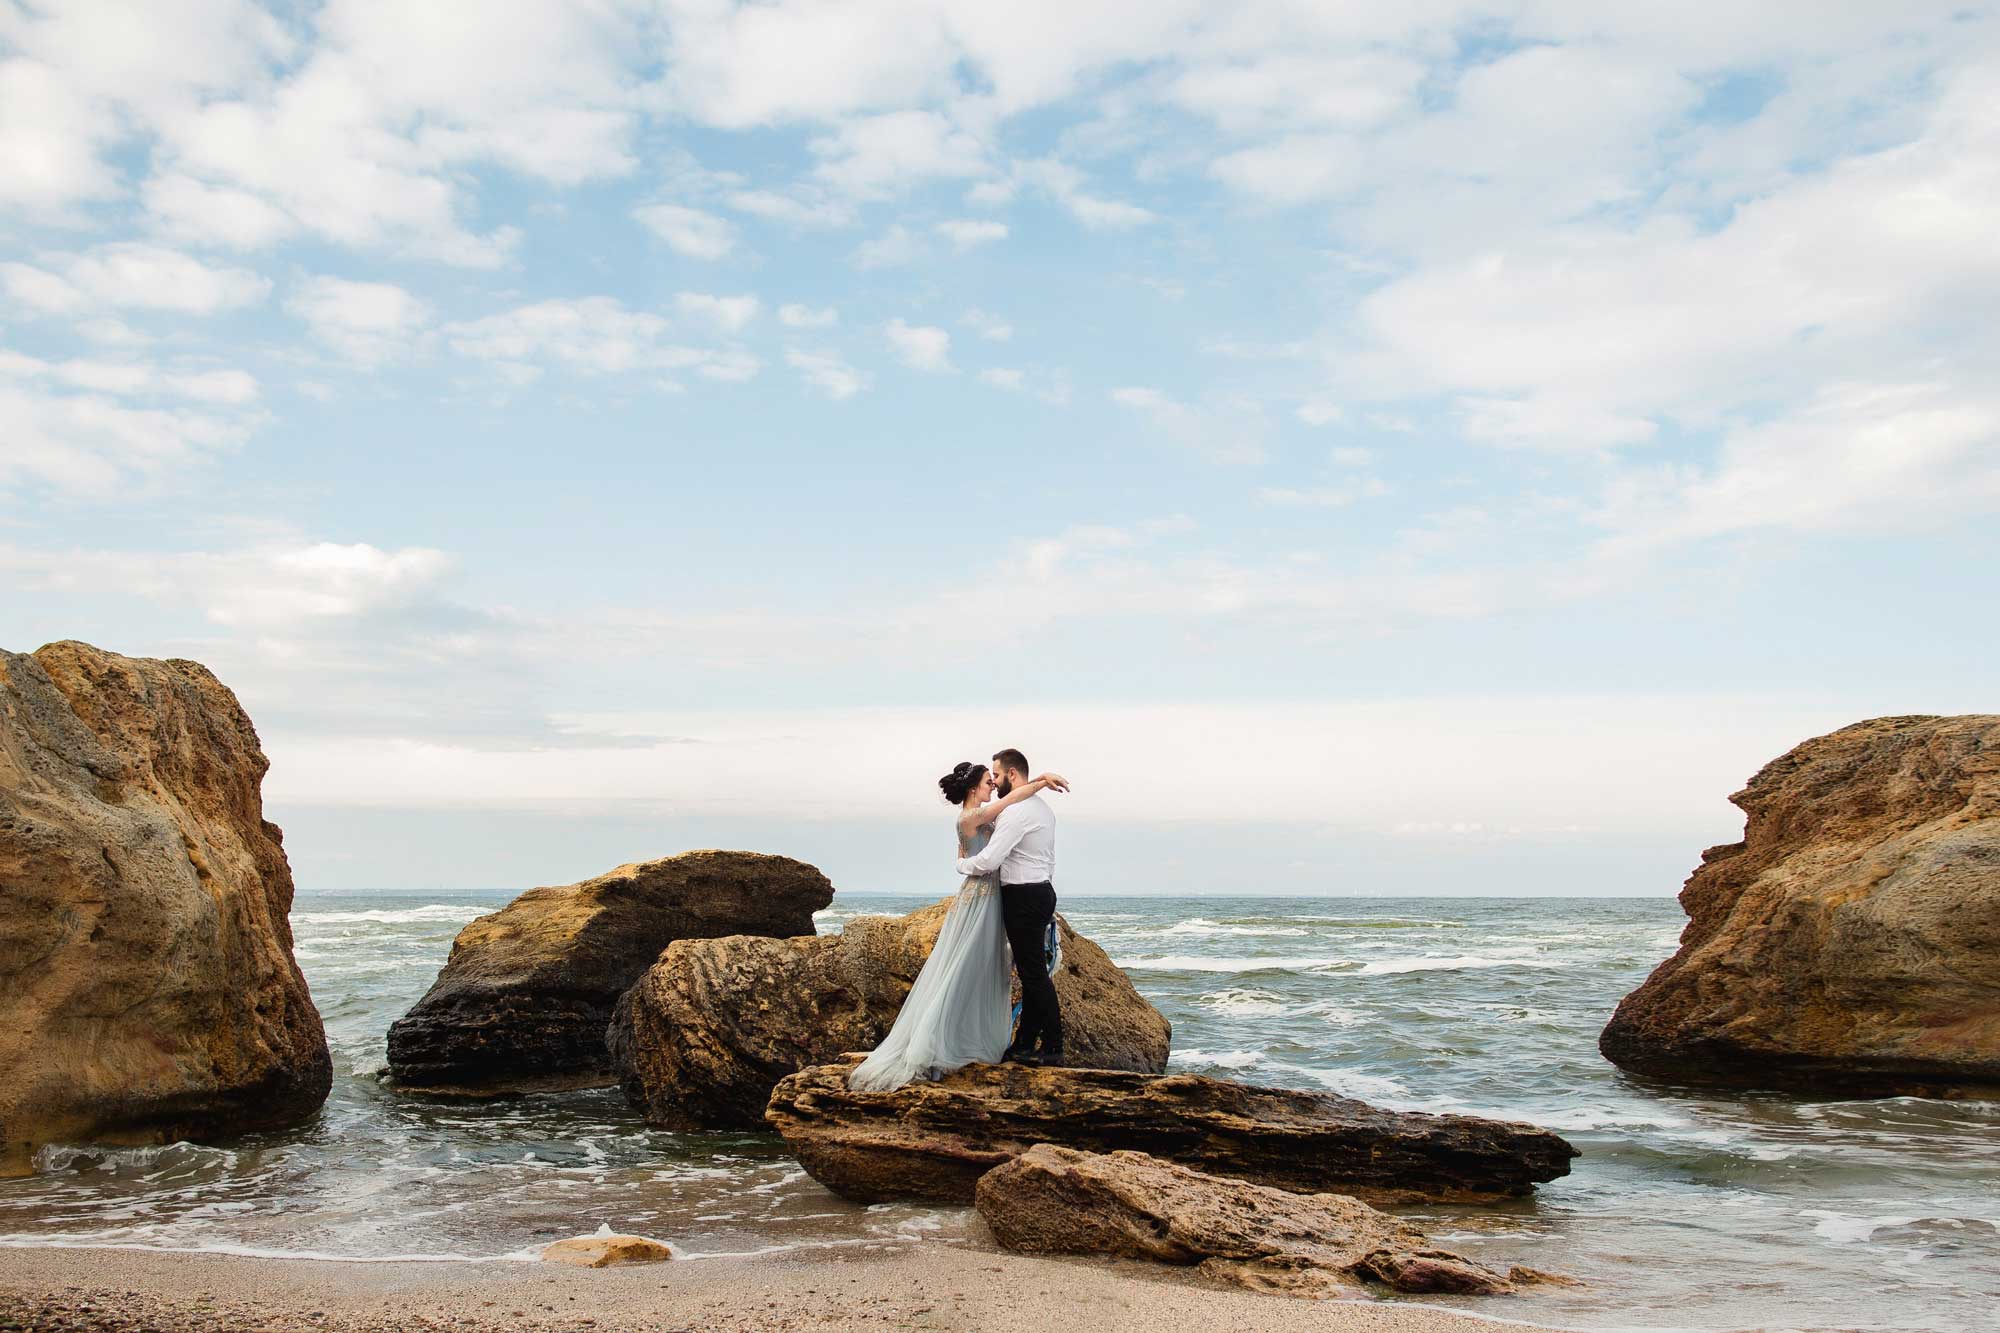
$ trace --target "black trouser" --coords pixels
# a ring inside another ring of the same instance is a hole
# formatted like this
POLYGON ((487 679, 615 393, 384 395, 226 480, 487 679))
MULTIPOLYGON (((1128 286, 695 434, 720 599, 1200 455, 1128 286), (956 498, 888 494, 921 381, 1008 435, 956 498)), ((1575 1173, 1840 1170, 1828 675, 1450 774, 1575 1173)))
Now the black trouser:
POLYGON ((1062 1050, 1063 1034, 1057 993, 1048 972, 1045 951, 1046 930, 1054 917, 1056 894, 1050 882, 1031 884, 1002 884, 1002 920, 1021 983, 1022 1010, 1012 1049, 1023 1051, 1033 1050, 1038 1039, 1043 1051, 1058 1055, 1062 1050))

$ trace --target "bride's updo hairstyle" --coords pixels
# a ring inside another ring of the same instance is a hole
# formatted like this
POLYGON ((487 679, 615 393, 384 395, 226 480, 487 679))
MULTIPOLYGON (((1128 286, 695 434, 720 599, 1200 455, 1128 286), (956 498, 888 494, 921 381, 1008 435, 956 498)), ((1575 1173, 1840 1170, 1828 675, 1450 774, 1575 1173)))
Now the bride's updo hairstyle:
POLYGON ((952 771, 939 780, 939 786, 945 798, 954 805, 962 805, 966 797, 989 772, 986 766, 967 761, 957 764, 952 771))

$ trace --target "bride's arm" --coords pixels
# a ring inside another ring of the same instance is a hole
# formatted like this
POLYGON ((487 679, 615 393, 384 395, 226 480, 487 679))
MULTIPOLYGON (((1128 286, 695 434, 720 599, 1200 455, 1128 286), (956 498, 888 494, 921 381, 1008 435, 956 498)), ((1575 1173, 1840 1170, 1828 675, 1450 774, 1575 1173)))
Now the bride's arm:
POLYGON ((1070 786, 1061 775, 1049 772, 1015 789, 1007 796, 962 815, 958 821, 961 836, 969 843, 972 834, 977 828, 993 822, 1007 808, 1044 790, 1067 792, 1070 786))

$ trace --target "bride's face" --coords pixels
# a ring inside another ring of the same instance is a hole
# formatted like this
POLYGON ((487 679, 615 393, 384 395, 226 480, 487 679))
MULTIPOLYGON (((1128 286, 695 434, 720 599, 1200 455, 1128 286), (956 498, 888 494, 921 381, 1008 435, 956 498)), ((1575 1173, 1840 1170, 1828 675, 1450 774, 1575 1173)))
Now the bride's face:
POLYGON ((982 806, 987 803, 993 798, 996 782, 994 774, 989 770, 980 780, 974 791, 974 804, 982 806))

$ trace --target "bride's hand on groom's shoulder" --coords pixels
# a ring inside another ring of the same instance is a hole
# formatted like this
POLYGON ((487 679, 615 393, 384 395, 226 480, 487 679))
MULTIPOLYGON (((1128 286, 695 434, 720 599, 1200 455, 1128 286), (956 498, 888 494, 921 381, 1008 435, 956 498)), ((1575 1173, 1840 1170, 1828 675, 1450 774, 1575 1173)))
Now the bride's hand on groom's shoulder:
POLYGON ((1037 780, 1045 784, 1048 789, 1065 793, 1069 792, 1069 783, 1062 775, 1051 772, 1041 774, 1037 780))

